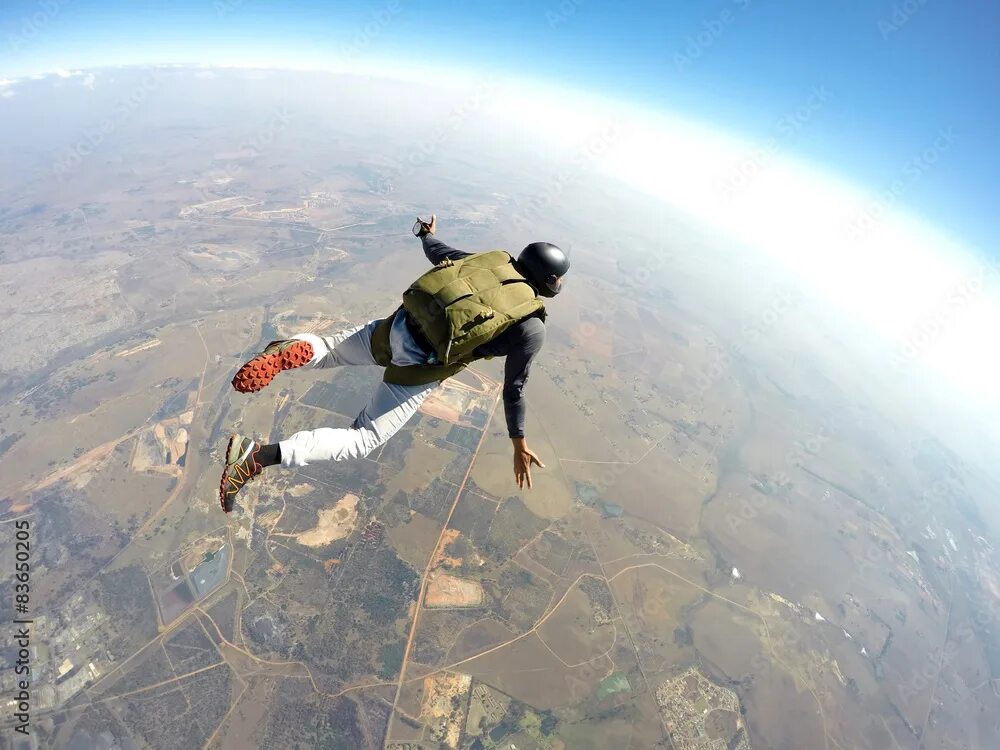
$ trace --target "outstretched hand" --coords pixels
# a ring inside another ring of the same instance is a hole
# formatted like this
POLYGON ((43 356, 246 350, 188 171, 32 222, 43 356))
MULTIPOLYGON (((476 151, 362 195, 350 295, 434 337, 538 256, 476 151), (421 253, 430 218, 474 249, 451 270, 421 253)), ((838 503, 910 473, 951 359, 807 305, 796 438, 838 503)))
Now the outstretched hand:
POLYGON ((514 440, 514 470, 515 480, 519 488, 523 488, 526 483, 529 490, 532 486, 532 482, 530 470, 531 465, 534 464, 544 469, 545 467, 536 454, 528 448, 523 438, 514 440))
POLYGON ((430 222, 425 222, 417 216, 417 221, 420 226, 418 237, 422 237, 428 234, 434 234, 436 230, 436 215, 432 214, 430 222))

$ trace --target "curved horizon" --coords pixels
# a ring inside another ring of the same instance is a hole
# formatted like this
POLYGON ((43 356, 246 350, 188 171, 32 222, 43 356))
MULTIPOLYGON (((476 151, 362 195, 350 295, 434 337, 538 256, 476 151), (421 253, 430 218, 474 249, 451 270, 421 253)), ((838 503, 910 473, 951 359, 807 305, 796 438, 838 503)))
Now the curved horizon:
MULTIPOLYGON (((831 170, 788 154, 779 141, 752 141, 678 114, 652 110, 627 100, 615 100, 600 92, 568 90, 510 76, 482 75, 371 61, 348 66, 231 61, 215 63, 144 63, 40 72, 18 79, 0 79, 0 89, 14 93, 19 82, 41 77, 79 78, 94 86, 102 69, 157 67, 242 69, 369 76, 451 90, 468 98, 468 88, 490 85, 488 97, 476 104, 480 115, 506 119, 509 129, 564 149, 574 147, 586 165, 653 197, 769 256, 868 335, 885 344, 898 377, 907 378, 909 365, 918 361, 969 404, 1000 411, 1000 397, 992 386, 1000 375, 1000 353, 981 345, 1000 324, 997 262, 979 248, 941 230, 905 204, 905 190, 867 188, 831 170), (528 124, 520 114, 527 110, 536 115, 528 124)), ((820 94, 798 114, 804 120, 824 104, 820 94)), ((947 142, 930 147, 937 156, 949 147, 947 142)))

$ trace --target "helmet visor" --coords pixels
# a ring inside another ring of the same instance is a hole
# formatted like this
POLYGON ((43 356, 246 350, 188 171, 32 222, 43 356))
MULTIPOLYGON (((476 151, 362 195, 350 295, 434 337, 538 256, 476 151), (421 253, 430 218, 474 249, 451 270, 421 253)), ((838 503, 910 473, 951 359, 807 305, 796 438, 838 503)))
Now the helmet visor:
POLYGON ((562 287, 562 277, 551 275, 544 283, 544 287, 547 291, 542 295, 553 297, 561 291, 562 287))

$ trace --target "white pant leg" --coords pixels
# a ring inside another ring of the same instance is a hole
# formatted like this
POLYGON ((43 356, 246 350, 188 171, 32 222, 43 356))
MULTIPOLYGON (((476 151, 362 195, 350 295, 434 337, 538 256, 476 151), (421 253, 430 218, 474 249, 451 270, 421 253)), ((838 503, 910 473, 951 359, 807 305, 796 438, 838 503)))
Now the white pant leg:
POLYGON ((373 320, 363 325, 340 332, 332 336, 322 337, 309 333, 294 334, 291 338, 308 342, 313 346, 314 356, 308 367, 335 367, 349 365, 378 366, 371 352, 371 341, 374 330, 383 321, 373 320))
POLYGON ((369 404, 360 413, 351 427, 346 429, 324 428, 299 432, 280 442, 281 464, 285 467, 300 467, 316 461, 331 460, 338 461, 363 457, 387 441, 406 424, 433 389, 437 387, 437 382, 414 386, 406 386, 380 382, 376 387, 369 404))

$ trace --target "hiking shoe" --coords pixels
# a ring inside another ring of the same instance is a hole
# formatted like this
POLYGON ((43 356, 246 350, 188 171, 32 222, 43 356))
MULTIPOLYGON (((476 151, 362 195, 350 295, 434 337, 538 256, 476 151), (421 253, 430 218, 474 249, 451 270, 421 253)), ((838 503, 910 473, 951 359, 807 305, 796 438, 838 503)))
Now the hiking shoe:
POLYGON ((251 439, 234 433, 229 440, 226 452, 226 462, 220 483, 219 494, 220 505, 225 513, 232 512, 236 496, 245 484, 260 474, 264 467, 255 459, 261 446, 251 439))
POLYGON ((272 342, 259 354, 242 366, 233 379, 232 384, 235 390, 245 393, 256 392, 266 387, 279 372, 300 367, 310 363, 314 354, 313 346, 306 341, 291 339, 272 342))

